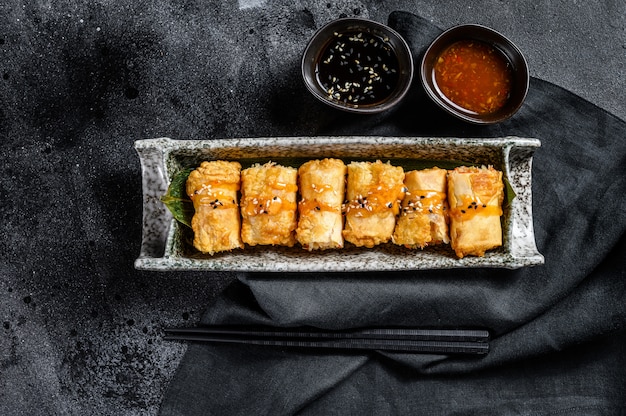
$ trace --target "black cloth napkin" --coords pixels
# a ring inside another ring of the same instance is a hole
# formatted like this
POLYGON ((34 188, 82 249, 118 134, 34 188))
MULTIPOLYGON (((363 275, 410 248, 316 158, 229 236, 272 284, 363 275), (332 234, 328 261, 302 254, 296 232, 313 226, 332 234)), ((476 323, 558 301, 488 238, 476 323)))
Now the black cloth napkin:
MULTIPOLYGON (((624 270, 626 255, 626 126, 623 121, 555 85, 532 78, 528 98, 519 113, 505 123, 486 127, 467 125, 443 113, 427 100, 418 81, 398 111, 369 117, 341 114, 321 120, 320 134, 481 137, 514 135, 539 138, 543 146, 536 151, 533 167, 533 204, 536 241, 546 265, 515 270, 485 269, 414 271, 388 273, 242 274, 204 313, 202 324, 232 324, 309 325, 332 329, 386 325, 488 328, 492 333, 491 352, 483 358, 395 353, 349 353, 309 352, 248 346, 191 344, 165 394, 161 409, 162 415, 291 415, 296 414, 321 415, 510 414, 624 414, 626 410, 626 282, 624 270)), ((395 11, 387 22, 408 40, 417 63, 426 45, 442 31, 418 16, 395 11)))

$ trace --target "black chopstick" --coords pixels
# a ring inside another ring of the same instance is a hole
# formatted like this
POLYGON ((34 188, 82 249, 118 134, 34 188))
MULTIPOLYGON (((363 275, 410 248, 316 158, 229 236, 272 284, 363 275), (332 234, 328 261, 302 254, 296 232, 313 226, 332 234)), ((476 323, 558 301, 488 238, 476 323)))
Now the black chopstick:
POLYGON ((166 333, 219 335, 236 335, 260 337, 301 338, 347 338, 396 339, 450 341, 470 341, 483 342, 489 340, 489 331, 480 329, 439 329, 417 328, 370 328, 339 330, 326 330, 304 327, 291 328, 291 327, 282 328, 258 326, 253 327, 237 326, 212 326, 208 327, 180 328, 165 328, 166 333))
POLYGON ((481 329, 425 329, 403 328, 373 328, 333 331, 308 328, 283 328, 217 326, 213 327, 183 328, 165 328, 165 340, 231 343, 271 346, 355 350, 381 350, 411 352, 443 354, 486 354, 489 350, 489 332, 481 329))

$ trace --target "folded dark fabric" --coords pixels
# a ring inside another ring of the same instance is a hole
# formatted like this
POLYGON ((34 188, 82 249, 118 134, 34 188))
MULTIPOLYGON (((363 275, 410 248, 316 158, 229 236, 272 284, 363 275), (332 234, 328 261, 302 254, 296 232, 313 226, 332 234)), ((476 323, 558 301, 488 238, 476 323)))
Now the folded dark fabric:
MULTIPOLYGON (((532 78, 528 97, 520 112, 507 122, 493 126, 473 126, 454 119, 437 109, 426 98, 418 81, 398 111, 367 117, 343 114, 320 121, 320 134, 481 137, 516 135, 541 139, 542 146, 535 154, 533 168, 533 204, 536 241, 546 265, 514 270, 486 269, 411 271, 391 273, 299 274, 242 274, 204 313, 203 324, 264 324, 278 326, 308 325, 332 329, 384 325, 488 328, 492 332, 491 352, 482 358, 396 353, 318 353, 247 346, 191 344, 167 391, 161 409, 162 415, 251 414, 371 415, 458 414, 624 414, 626 391, 626 280, 624 274, 626 254, 626 123, 558 86, 532 78)), ((416 60, 440 30, 419 17, 398 11, 390 16, 389 23, 408 40, 416 60)))

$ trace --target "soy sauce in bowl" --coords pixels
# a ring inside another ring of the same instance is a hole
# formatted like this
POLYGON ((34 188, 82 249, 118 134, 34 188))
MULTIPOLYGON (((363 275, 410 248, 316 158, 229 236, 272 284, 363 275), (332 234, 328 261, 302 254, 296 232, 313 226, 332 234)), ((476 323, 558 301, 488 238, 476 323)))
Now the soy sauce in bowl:
POLYGON ((301 65, 302 74, 305 85, 315 98, 336 109, 354 113, 371 114, 388 110, 400 103, 407 93, 411 85, 414 70, 412 54, 406 41, 395 31, 386 25, 366 19, 354 18, 342 18, 327 23, 314 34, 304 50, 301 65))
POLYGON ((354 105, 374 105, 387 99, 397 87, 399 76, 398 72, 399 68, 398 60, 388 39, 390 38, 362 31, 352 31, 343 33, 335 32, 333 37, 322 53, 316 69, 318 81, 330 99, 354 105))

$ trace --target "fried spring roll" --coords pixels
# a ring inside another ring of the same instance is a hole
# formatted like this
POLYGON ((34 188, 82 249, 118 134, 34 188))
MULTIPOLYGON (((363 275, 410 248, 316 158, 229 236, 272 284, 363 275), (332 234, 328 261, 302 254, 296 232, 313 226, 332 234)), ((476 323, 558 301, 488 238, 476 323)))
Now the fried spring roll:
POLYGON ((502 179, 502 172, 495 170, 492 166, 486 167, 460 167, 448 172, 448 198, 450 210, 450 230, 451 246, 459 258, 470 255, 483 256, 487 250, 498 247, 502 245, 502 232, 500 218, 502 214, 502 204, 504 197, 504 187, 502 179))
POLYGON ((436 167, 435 168, 411 171, 406 173, 404 182, 406 194, 402 202, 402 207, 392 239, 395 244, 404 246, 408 248, 422 248, 426 246, 444 243, 449 243, 448 231, 447 190, 447 171, 436 167))
POLYGON ((400 203, 404 195, 404 172, 402 167, 395 167, 388 163, 377 162, 353 162, 348 165, 348 173, 345 208, 345 222, 343 234, 345 240, 359 246, 370 247, 389 241, 394 230, 400 203))
POLYGON ((205 161, 196 169, 191 172, 186 183, 186 191, 193 203, 195 211, 192 221, 192 228, 194 232, 193 246, 201 252, 211 254, 243 247, 242 241, 240 237, 240 216, 237 201, 237 195, 240 185, 240 177, 241 165, 237 162, 215 161, 205 161))
POLYGON ((242 171, 242 183, 241 187, 242 197, 241 206, 242 224, 241 235, 243 242, 249 245, 277 245, 292 246, 296 243, 295 232, 297 224, 296 212, 297 170, 291 167, 284 167, 271 162, 261 165, 257 164, 242 171))
POLYGON ((310 250, 320 250, 336 248, 342 248, 344 244, 342 233, 343 226, 342 205, 344 199, 346 167, 342 160, 328 159, 307 161, 299 168, 298 173, 299 188, 301 199, 298 205, 299 217, 296 238, 303 248, 310 250))

